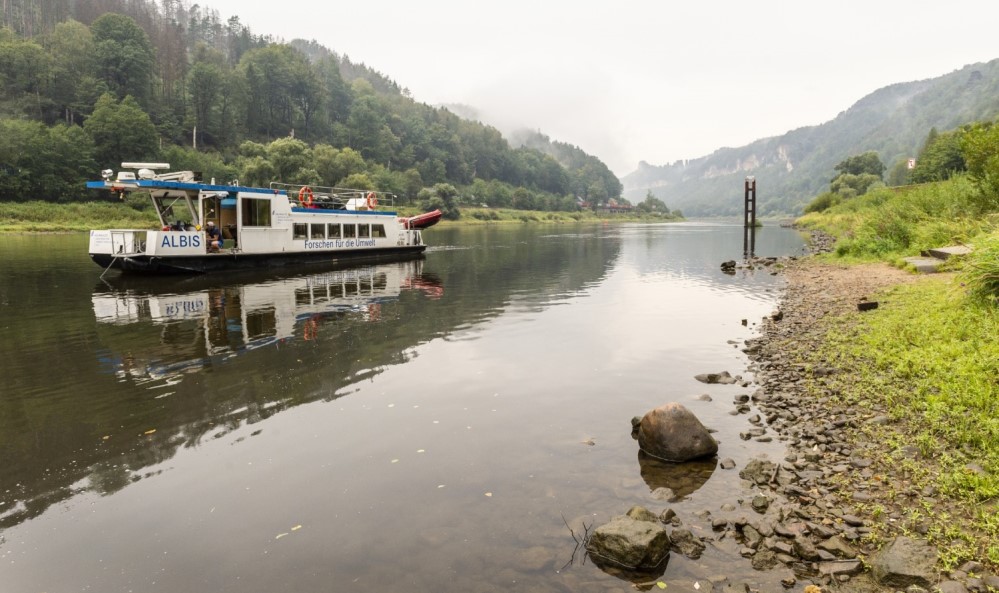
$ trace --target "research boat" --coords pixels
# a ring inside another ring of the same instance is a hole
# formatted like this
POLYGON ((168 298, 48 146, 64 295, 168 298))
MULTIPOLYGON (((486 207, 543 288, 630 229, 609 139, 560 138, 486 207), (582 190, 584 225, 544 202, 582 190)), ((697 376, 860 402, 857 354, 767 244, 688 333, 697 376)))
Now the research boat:
POLYGON ((370 263, 418 258, 426 250, 421 231, 440 220, 440 210, 409 218, 399 217, 394 209, 394 194, 368 190, 273 183, 266 188, 240 186, 237 180, 227 184, 205 183, 193 171, 161 172, 170 169, 166 163, 122 163, 122 171, 102 170, 102 180, 87 182, 87 188, 111 191, 122 196, 134 192, 148 193, 161 227, 155 230, 128 229, 90 230, 89 253, 93 261, 106 270, 115 269, 127 273, 166 274, 193 274, 229 270, 316 264, 370 263), (221 247, 209 246, 207 230, 212 225, 221 231, 221 247))

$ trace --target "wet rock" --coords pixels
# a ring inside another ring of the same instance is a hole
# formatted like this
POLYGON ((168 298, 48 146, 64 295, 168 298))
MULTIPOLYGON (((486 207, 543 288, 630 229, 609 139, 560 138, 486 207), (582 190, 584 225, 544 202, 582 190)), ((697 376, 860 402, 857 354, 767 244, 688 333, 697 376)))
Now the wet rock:
POLYGON ((937 585, 936 590, 939 593, 966 593, 968 591, 964 585, 957 581, 950 580, 942 582, 937 585))
POLYGON ((677 517, 676 512, 672 509, 666 509, 661 512, 658 518, 663 523, 668 524, 672 522, 677 517))
POLYGON ((671 549, 678 552, 691 559, 698 559, 707 547, 687 529, 676 529, 670 535, 671 549))
POLYGON ((628 516, 617 516, 609 522, 596 528, 587 543, 587 551, 592 555, 624 567, 637 569, 658 567, 667 559, 670 551, 670 538, 666 529, 651 512, 632 509, 639 516, 652 516, 653 520, 641 520, 628 516))
POLYGON ((774 568, 779 562, 775 553, 769 550, 761 549, 752 557, 752 567, 756 570, 768 570, 774 568))
POLYGON ((854 576, 862 573, 864 568, 862 562, 858 560, 836 560, 834 561, 818 562, 818 574, 836 577, 842 575, 854 576))
POLYGON ((751 504, 752 508, 757 512, 762 514, 766 512, 770 505, 770 499, 765 496, 766 495, 758 494, 752 498, 751 504))
POLYGON ((746 546, 754 550, 758 548, 765 538, 754 526, 747 525, 742 528, 742 531, 746 546))
POLYGON ((828 552, 839 558, 850 559, 856 558, 856 552, 853 547, 848 544, 842 537, 837 535, 820 542, 817 546, 817 548, 828 552))
POLYGON ((659 521, 659 515, 657 515, 651 511, 641 506, 633 506, 625 515, 637 521, 645 521, 654 523, 659 521))
POLYGON ((812 542, 805 536, 799 536, 794 539, 793 548, 795 556, 808 561, 815 561, 820 559, 818 552, 812 542))
POLYGON ((683 405, 673 402, 652 410, 643 417, 639 425, 638 436, 639 446, 643 452, 656 458, 673 462, 681 462, 715 455, 718 450, 718 445, 701 422, 683 405))
POLYGON ((720 467, 725 470, 732 469, 736 467, 735 461, 730 458, 724 458, 720 463, 720 467))
POLYGON ((732 377, 730 373, 726 371, 723 371, 719 373, 711 373, 699 374, 695 376, 695 379, 703 383, 710 384, 734 384, 738 382, 738 378, 732 377))
POLYGON ((937 554, 936 550, 924 542, 905 537, 898 537, 884 549, 873 557, 871 561, 871 567, 874 577, 880 584, 897 588, 906 587, 913 585, 926 588, 932 586, 936 579, 932 568, 935 562, 937 554))
POLYGON ((759 485, 763 485, 768 484, 776 468, 775 464, 768 460, 756 458, 750 461, 739 473, 740 477, 753 483, 759 485))

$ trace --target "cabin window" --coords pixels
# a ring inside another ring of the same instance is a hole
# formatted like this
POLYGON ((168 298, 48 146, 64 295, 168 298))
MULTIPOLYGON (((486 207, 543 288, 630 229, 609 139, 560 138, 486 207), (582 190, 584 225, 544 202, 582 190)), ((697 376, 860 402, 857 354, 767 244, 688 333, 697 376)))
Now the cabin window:
POLYGON ((386 233, 384 225, 380 224, 372 224, 371 227, 371 236, 375 238, 386 238, 386 233))
POLYGON ((266 199, 262 199, 242 198, 242 225, 245 227, 271 227, 271 218, 270 201, 266 199))
POLYGON ((325 232, 326 228, 326 224, 310 224, 310 237, 313 239, 317 239, 322 240, 326 238, 325 232))
POLYGON ((327 235, 329 239, 337 239, 341 238, 341 233, 340 224, 327 224, 327 235))
POLYGON ((355 225, 345 224, 343 227, 343 234, 344 238, 354 238, 357 236, 356 227, 355 225))
POLYGON ((293 239, 306 239, 307 235, 307 223, 293 223, 293 239))
POLYGON ((359 224, 358 227, 358 238, 370 238, 370 225, 366 224, 359 224))

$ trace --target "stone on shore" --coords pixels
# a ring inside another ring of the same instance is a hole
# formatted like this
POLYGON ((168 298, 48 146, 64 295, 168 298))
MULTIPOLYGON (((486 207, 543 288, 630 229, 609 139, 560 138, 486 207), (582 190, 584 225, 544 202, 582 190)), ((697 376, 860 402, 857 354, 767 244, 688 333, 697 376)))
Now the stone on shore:
POLYGON ((672 462, 681 462, 716 455, 719 446, 695 415, 682 405, 674 402, 652 410, 643 417, 639 425, 638 440, 640 449, 647 454, 659 459, 672 462))
POLYGON ((738 379, 734 377, 727 371, 723 371, 719 373, 706 373, 695 375, 695 379, 703 383, 710 384, 734 384, 738 382, 738 379))
POLYGON ((933 567, 936 561, 937 553, 933 547, 924 542, 905 537, 898 537, 872 559, 871 566, 874 577, 880 584, 900 589, 914 585, 924 588, 930 588, 937 580, 933 567))
POLYGON ((609 522, 595 529, 586 546, 588 552, 595 557, 629 569, 649 569, 658 567, 669 556, 671 543, 667 530, 658 520, 656 515, 641 507, 634 507, 627 515, 615 517, 609 522))

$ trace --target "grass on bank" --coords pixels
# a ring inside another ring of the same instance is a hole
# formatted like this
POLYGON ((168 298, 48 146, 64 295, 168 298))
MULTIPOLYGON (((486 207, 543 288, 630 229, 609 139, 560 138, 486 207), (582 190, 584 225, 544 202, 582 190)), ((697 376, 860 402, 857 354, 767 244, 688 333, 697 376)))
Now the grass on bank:
POLYGON ((132 228, 155 228, 158 222, 151 208, 128 202, 86 202, 65 204, 37 201, 20 203, 0 202, 0 232, 60 232, 87 231, 91 229, 132 228))
MULTIPOLYGON (((951 259, 946 267, 958 274, 926 277, 922 282, 897 287, 882 297, 891 305, 866 314, 828 322, 825 348, 806 355, 814 365, 826 359, 845 371, 838 385, 842 398, 853 405, 886 409, 895 423, 866 427, 868 442, 880 445, 881 465, 909 480, 913 498, 903 492, 892 493, 904 510, 902 526, 880 521, 873 537, 915 529, 939 547, 941 562, 950 569, 966 560, 984 560, 999 567, 999 297, 999 215, 994 202, 963 174, 947 181, 900 188, 883 188, 798 219, 801 225, 836 236, 835 252, 824 257, 840 262, 883 261, 902 266, 901 260, 927 249, 958 244, 973 246, 971 256, 951 259), (938 491, 936 503, 919 494, 928 487, 938 491)), ((875 516, 884 509, 876 506, 868 510, 875 516)))
POLYGON ((806 214, 797 221, 801 226, 825 232, 837 238, 836 255, 841 261, 885 261, 896 263, 903 257, 918 255, 922 250, 949 245, 973 243, 976 239, 999 228, 999 212, 983 210, 978 190, 966 176, 958 175, 947 181, 897 188, 880 188, 858 197, 847 200, 822 212, 806 214))
MULTIPOLYGON (((20 203, 0 202, 0 232, 62 232, 85 231, 92 229, 129 228, 155 228, 158 223, 154 212, 145 200, 129 199, 123 202, 108 201, 62 204, 38 201, 20 203)), ((443 221, 443 224, 460 224, 537 223, 554 224, 600 222, 604 221, 667 222, 683 220, 679 217, 652 215, 595 213, 591 211, 565 212, 530 211, 493 208, 462 208, 459 221, 443 221)), ((419 209, 411 207, 399 208, 400 216, 411 216, 421 213, 419 209)))
POLYGON ((999 308, 968 299, 960 285, 941 275, 910 285, 898 286, 882 297, 890 306, 831 325, 824 348, 805 355, 813 365, 830 363, 844 370, 836 387, 845 401, 855 406, 886 410, 893 423, 864 427, 869 440, 882 455, 882 467, 892 467, 898 476, 883 481, 889 489, 902 477, 908 481, 910 492, 888 493, 896 503, 902 501, 904 519, 901 525, 878 522, 874 537, 918 531, 939 548, 941 562, 950 569, 966 560, 984 560, 999 567, 999 406, 999 308), (930 486, 944 504, 932 503, 920 495, 930 486), (920 456, 913 456, 913 446, 920 456))

